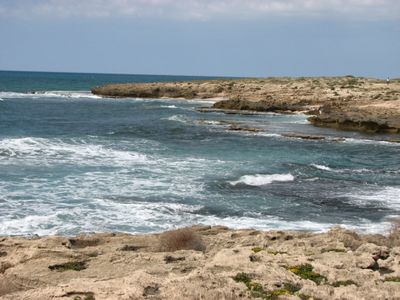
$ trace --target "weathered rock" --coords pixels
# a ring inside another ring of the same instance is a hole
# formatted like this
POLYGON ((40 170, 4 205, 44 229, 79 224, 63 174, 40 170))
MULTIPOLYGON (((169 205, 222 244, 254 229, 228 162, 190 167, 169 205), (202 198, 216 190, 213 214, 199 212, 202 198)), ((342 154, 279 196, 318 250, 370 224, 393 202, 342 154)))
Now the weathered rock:
POLYGON ((228 113, 244 112, 242 113, 261 112, 295 113, 300 112, 314 115, 308 119, 315 126, 329 127, 344 130, 353 130, 371 133, 400 133, 400 80, 393 80, 389 86, 383 81, 374 79, 351 77, 302 78, 276 78, 217 80, 182 82, 154 83, 114 84, 93 88, 92 93, 109 97, 176 98, 192 99, 197 98, 205 99, 210 98, 225 99, 216 103, 210 108, 200 108, 203 112, 219 110, 228 113))
POLYGON ((0 259, 4 263, 8 263, 8 267, 0 277, 0 298, 6 300, 26 299, 31 300, 69 299, 90 297, 101 300, 138 299, 253 299, 255 295, 266 298, 274 294, 283 299, 306 299, 311 297, 323 299, 371 299, 399 299, 400 293, 400 247, 389 245, 389 238, 384 236, 358 234, 336 226, 329 232, 316 234, 307 232, 279 231, 232 230, 225 227, 195 226, 190 230, 201 236, 207 246, 205 252, 183 249, 176 252, 159 252, 158 246, 160 234, 137 235, 121 234, 96 234, 85 237, 99 240, 98 245, 90 248, 66 248, 62 243, 66 237, 44 237, 33 240, 17 237, 6 237, 1 246, 8 254, 0 259), (86 268, 78 272, 71 269, 62 262, 82 261, 87 260, 86 268), (141 251, 116 251, 125 245, 142 245, 141 251), (103 255, 87 258, 87 251, 101 251, 103 255), (305 272, 294 272, 301 266, 309 266, 305 272), (60 270, 50 270, 47 266, 55 266, 60 270))

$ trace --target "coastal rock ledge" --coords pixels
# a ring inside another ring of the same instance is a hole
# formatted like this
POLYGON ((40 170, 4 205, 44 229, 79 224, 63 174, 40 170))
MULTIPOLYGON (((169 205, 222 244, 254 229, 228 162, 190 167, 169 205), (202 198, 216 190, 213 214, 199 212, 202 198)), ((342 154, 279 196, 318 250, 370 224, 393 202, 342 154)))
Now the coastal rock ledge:
POLYGON ((275 78, 263 78, 207 80, 203 81, 147 83, 113 84, 93 88, 91 93, 107 97, 158 98, 191 99, 213 99, 218 101, 212 105, 214 109, 227 110, 241 110, 263 112, 296 113, 300 112, 312 115, 309 120, 313 125, 334 128, 345 130, 353 130, 374 133, 400 133, 400 79, 394 79, 388 83, 382 80, 349 76, 343 77, 316 77, 308 78, 304 77, 294 78, 289 77, 275 78))
POLYGON ((158 234, 132 235, 121 233, 108 233, 84 235, 76 237, 0 237, 0 300, 24 299, 28 300, 73 299, 99 300, 128 299, 288 299, 400 299, 400 232, 397 228, 387 236, 358 234, 335 226, 329 232, 316 234, 307 232, 281 231, 233 230, 225 227, 197 225, 192 227, 158 234))

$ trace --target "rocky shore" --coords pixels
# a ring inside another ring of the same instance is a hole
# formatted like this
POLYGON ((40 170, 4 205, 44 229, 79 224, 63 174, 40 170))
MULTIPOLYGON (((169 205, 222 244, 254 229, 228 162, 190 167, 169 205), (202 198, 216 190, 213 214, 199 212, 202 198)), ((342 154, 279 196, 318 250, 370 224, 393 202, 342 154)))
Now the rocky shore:
POLYGON ((169 98, 198 99, 214 98, 220 100, 213 105, 212 109, 247 111, 288 113, 299 112, 310 114, 309 121, 316 126, 329 127, 344 130, 353 130, 374 133, 400 133, 400 79, 392 80, 388 83, 382 80, 347 76, 343 77, 287 78, 243 79, 158 83, 114 84, 93 88, 91 93, 109 97, 169 98))
POLYGON ((400 233, 398 226, 389 236, 375 235, 362 235, 337 227, 332 228, 329 232, 316 234, 306 232, 234 230, 219 226, 198 226, 160 234, 134 235, 119 233, 92 234, 75 237, 0 237, 0 299, 84 299, 88 300, 115 299, 327 299, 400 299, 400 233))

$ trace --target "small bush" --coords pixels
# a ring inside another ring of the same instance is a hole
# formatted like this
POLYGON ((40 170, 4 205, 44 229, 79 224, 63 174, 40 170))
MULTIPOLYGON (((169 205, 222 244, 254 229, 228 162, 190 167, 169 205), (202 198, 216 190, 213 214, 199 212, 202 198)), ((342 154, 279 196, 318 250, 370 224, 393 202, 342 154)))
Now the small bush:
POLYGON ((320 298, 316 298, 316 297, 301 293, 298 293, 297 296, 302 300, 310 300, 308 299, 317 300, 321 300, 320 298))
POLYGON ((249 275, 243 272, 239 273, 237 273, 233 278, 233 280, 237 282, 241 282, 245 284, 246 284, 246 287, 251 281, 251 279, 249 275))
POLYGON ((74 292, 69 292, 63 295, 62 297, 70 297, 74 296, 73 299, 74 300, 95 300, 94 293, 92 292, 78 292, 72 291, 74 292))
POLYGON ((79 271, 83 270, 87 268, 86 263, 85 261, 80 261, 78 262, 69 262, 61 264, 52 265, 48 267, 50 270, 54 271, 63 272, 71 270, 75 271, 79 271))
POLYGON ((269 250, 268 249, 267 253, 273 255, 283 254, 287 254, 287 252, 283 251, 269 250))
POLYGON ((160 239, 160 250, 166 252, 171 252, 179 250, 188 250, 205 251, 206 247, 201 237, 196 233, 193 230, 186 228, 170 231, 161 234, 160 239))
POLYGON ((347 80, 347 84, 350 86, 353 86, 358 85, 358 79, 356 78, 352 78, 347 80))
POLYGON ((332 286, 336 287, 345 286, 354 285, 358 286, 357 285, 353 280, 347 280, 343 281, 337 281, 332 284, 332 286))
POLYGON ((400 277, 388 277, 384 280, 387 282, 396 282, 400 283, 400 277))
POLYGON ((388 243, 390 247, 393 247, 400 246, 400 219, 393 219, 391 229, 388 236, 388 243))
POLYGON ((233 277, 236 282, 240 282, 245 284, 253 298, 260 298, 268 300, 275 300, 279 299, 279 296, 286 295, 292 295, 301 289, 301 287, 293 283, 287 282, 283 284, 283 288, 277 289, 271 291, 265 290, 261 284, 257 282, 251 280, 250 276, 247 274, 242 272, 233 277))
POLYGON ((293 272, 295 274, 304 279, 307 279, 313 281, 319 285, 320 284, 325 281, 327 281, 326 277, 313 271, 313 266, 309 264, 302 264, 304 265, 294 266, 289 268, 289 271, 293 272))
POLYGON ((255 247, 251 249, 254 253, 257 253, 263 250, 263 248, 259 247, 255 247))
POLYGON ((321 251, 321 253, 331 252, 335 252, 340 253, 346 252, 346 250, 345 249, 333 248, 323 248, 321 251))
POLYGON ((289 282, 285 282, 287 283, 284 283, 284 289, 288 291, 291 294, 293 294, 297 292, 301 289, 301 286, 300 285, 289 282))

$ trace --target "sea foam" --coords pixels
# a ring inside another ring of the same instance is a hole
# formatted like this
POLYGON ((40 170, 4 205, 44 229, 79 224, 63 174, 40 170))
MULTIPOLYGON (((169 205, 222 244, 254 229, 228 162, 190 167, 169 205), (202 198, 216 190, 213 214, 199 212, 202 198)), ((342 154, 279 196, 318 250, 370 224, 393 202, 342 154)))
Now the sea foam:
POLYGON ((333 171, 330 167, 323 165, 315 164, 311 164, 312 166, 320 170, 329 171, 333 171))
POLYGON ((275 174, 267 175, 261 174, 249 175, 245 175, 239 178, 238 180, 234 181, 229 181, 230 184, 234 186, 239 184, 243 184, 253 186, 261 186, 270 184, 273 182, 286 182, 295 180, 293 175, 289 173, 290 174, 275 174))
POLYGON ((372 202, 381 203, 385 206, 389 208, 393 208, 400 209, 400 186, 388 186, 377 189, 375 188, 372 190, 367 190, 359 191, 344 195, 350 198, 353 202, 357 202, 358 205, 367 205, 372 202))
POLYGON ((101 97, 93 94, 89 91, 40 91, 36 92, 29 92, 25 93, 17 92, 0 92, 0 98, 34 98, 32 99, 41 98, 71 98, 73 99, 84 98, 99 99, 103 97, 101 97))
POLYGON ((103 145, 86 143, 86 141, 72 139, 66 141, 59 139, 51 139, 31 137, 25 137, 23 138, 13 138, 0 140, 0 162, 4 157, 6 160, 13 157, 23 159, 24 161, 31 160, 35 163, 44 163, 49 160, 61 162, 66 161, 78 161, 83 164, 96 162, 101 163, 104 161, 112 161, 118 165, 118 161, 125 165, 127 162, 144 163, 148 163, 147 155, 132 151, 124 151, 106 147, 103 145))

